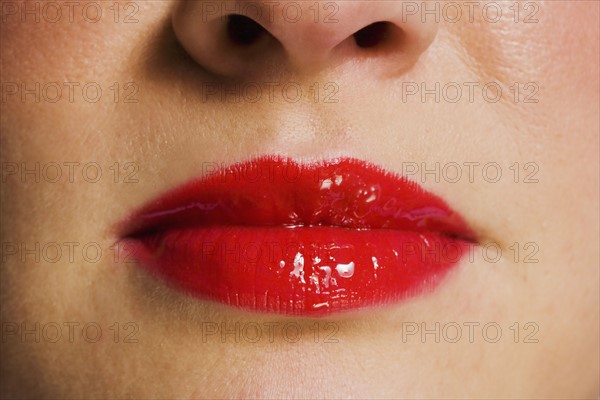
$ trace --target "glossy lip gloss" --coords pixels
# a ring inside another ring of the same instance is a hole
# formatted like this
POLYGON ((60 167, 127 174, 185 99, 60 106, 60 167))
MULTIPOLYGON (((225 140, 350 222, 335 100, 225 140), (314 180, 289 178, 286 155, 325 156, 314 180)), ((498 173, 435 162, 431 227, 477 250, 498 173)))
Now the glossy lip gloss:
POLYGON ((123 241, 140 265, 170 285, 194 296, 254 311, 313 317, 400 301, 434 288, 475 242, 475 236, 463 219, 440 198, 427 192, 416 183, 360 160, 344 158, 311 164, 301 164, 287 158, 268 156, 222 168, 207 176, 190 182, 152 201, 123 223, 123 241))

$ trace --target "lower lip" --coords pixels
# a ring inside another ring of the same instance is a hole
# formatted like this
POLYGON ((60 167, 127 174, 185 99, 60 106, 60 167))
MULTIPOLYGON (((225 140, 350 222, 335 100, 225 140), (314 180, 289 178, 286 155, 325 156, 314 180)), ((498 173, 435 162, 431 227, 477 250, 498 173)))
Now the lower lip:
POLYGON ((229 305, 256 311, 289 315, 317 317, 339 312, 397 302, 432 290, 469 250, 470 243, 434 233, 419 233, 388 230, 357 230, 328 227, 287 228, 269 227, 211 227, 201 228, 175 229, 129 241, 130 250, 143 265, 155 274, 188 293, 229 305))

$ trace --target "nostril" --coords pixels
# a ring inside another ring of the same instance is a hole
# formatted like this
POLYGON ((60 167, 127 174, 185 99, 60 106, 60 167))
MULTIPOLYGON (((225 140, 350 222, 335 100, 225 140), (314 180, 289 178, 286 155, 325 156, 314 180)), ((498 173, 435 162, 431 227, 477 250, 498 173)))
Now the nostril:
POLYGON ((253 44, 262 36, 267 32, 262 26, 250 18, 240 15, 234 14, 228 16, 227 27, 227 33, 230 40, 235 44, 247 46, 253 44))
POLYGON ((354 34, 354 39, 357 45, 361 48, 372 48, 378 46, 387 41, 391 34, 392 24, 387 22, 376 22, 360 30, 354 34))

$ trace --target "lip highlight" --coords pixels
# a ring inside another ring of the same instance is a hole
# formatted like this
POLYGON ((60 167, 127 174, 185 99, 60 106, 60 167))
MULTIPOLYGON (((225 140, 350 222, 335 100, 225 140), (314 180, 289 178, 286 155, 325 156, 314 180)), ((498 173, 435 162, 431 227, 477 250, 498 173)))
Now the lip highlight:
POLYGON ((123 241, 140 265, 171 286, 196 297, 254 311, 313 317, 401 301, 435 288, 475 242, 475 235, 462 218, 437 196, 427 192, 416 183, 361 160, 344 158, 310 164, 302 164, 287 158, 269 156, 216 169, 211 174, 183 185, 150 202, 123 223, 123 241))

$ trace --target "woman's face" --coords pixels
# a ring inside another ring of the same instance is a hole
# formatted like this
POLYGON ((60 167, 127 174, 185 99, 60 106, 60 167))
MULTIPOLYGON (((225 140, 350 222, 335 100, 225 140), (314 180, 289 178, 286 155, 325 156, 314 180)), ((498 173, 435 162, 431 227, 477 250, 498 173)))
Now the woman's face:
POLYGON ((2 214, 2 395, 19 397, 258 398, 384 398, 494 397, 499 398, 595 397, 599 395, 599 213, 599 93, 599 4, 594 2, 541 1, 523 2, 428 2, 394 1, 236 2, 171 0, 96 2, 2 2, 1 45, 2 214), (224 166, 264 156, 281 156, 307 165, 342 158, 360 159, 410 179, 457 211, 474 233, 473 254, 462 258, 434 287, 391 302, 316 316, 231 306, 187 292, 122 253, 122 222, 162 194, 224 166), (264 28, 241 18, 220 18, 232 14, 246 15, 264 28))

